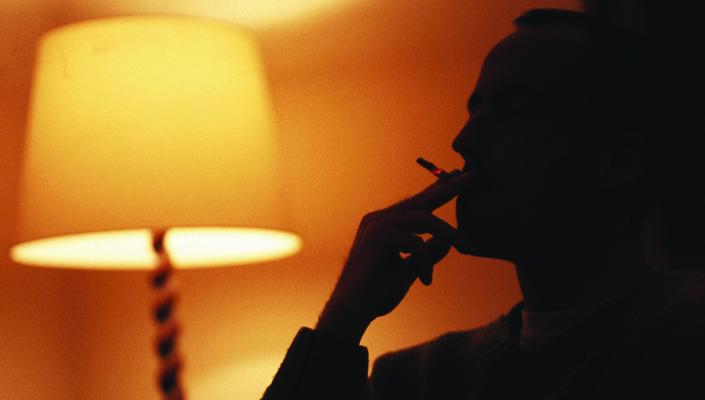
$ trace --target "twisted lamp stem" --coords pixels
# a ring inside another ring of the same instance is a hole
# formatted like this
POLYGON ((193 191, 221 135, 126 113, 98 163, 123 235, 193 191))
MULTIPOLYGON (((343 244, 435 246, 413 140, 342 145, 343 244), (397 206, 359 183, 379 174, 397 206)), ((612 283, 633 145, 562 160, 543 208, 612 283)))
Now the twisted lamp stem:
POLYGON ((159 260, 157 267, 150 273, 150 283, 154 291, 154 298, 152 306, 152 315, 156 323, 156 334, 154 340, 154 344, 159 363, 157 373, 157 381, 162 400, 185 400, 185 397, 180 376, 180 371, 182 367, 182 360, 177 347, 177 339, 180 332, 180 325, 173 315, 177 296, 172 277, 174 270, 164 243, 166 229, 153 229, 152 246, 159 260))

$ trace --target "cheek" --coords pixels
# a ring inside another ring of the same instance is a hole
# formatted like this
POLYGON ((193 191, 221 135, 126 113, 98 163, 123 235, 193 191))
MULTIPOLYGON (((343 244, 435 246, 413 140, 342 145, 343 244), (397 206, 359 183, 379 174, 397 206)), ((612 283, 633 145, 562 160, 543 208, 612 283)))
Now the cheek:
POLYGON ((487 181, 488 189, 458 197, 456 208, 459 227, 465 225, 470 229, 474 226, 486 229, 493 227, 523 231, 551 218, 559 213, 558 207, 572 207, 583 188, 585 166, 580 164, 584 161, 584 150, 579 148, 576 142, 555 127, 539 128, 534 124, 528 122, 522 126, 506 124, 501 131, 495 131, 497 140, 483 158, 483 178, 487 181))
POLYGON ((501 151, 496 151, 488 165, 488 174, 493 186, 496 190, 498 196, 511 198, 518 201, 524 200, 535 201, 538 194, 543 191, 551 172, 551 153, 547 152, 545 147, 535 146, 535 143, 525 143, 513 143, 502 147, 501 151))
POLYGON ((586 151, 583 145, 566 129, 562 129, 557 126, 535 122, 511 127, 513 135, 506 135, 506 139, 495 146, 491 154, 490 164, 499 184, 506 184, 506 189, 513 188, 525 193, 542 192, 554 186, 566 184, 583 175, 586 151))
POLYGON ((555 214, 555 207, 566 205, 563 191, 574 191, 576 180, 574 151, 568 146, 546 140, 525 141, 512 143, 495 152, 488 168, 492 183, 492 191, 488 196, 487 204, 496 209, 497 220, 503 220, 505 224, 519 230, 528 229, 555 214))

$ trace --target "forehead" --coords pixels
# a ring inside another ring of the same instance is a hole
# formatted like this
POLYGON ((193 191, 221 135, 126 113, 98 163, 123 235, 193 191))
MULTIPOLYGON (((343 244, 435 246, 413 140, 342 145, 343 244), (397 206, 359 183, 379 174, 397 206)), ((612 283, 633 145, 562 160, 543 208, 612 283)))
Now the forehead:
POLYGON ((578 28, 566 27, 528 27, 521 28, 498 43, 490 52, 484 62, 476 87, 476 92, 489 92, 505 87, 530 87, 549 98, 566 100, 566 96, 571 98, 578 97, 589 85, 588 74, 591 55, 587 34, 578 28))

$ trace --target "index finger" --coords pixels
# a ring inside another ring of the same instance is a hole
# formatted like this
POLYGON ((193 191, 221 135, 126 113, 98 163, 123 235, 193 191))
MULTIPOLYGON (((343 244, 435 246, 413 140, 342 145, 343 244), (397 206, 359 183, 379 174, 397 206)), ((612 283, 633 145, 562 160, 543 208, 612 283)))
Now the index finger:
POLYGON ((401 212, 405 211, 420 210, 431 212, 453 199, 473 179, 474 175, 473 171, 468 171, 458 174, 446 180, 439 179, 431 185, 422 191, 385 209, 387 211, 401 212))

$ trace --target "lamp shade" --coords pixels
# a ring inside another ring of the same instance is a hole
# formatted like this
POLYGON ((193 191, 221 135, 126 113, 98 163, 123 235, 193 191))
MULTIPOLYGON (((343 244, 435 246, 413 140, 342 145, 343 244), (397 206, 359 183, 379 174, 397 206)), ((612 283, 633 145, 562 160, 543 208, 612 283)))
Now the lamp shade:
POLYGON ((55 29, 42 36, 37 56, 21 180, 12 260, 25 264, 81 268, 148 269, 158 262, 151 248, 150 229, 169 228, 164 242, 176 267, 206 267, 272 260, 296 253, 302 245, 299 237, 288 231, 285 191, 280 176, 277 140, 267 88, 254 37, 247 29, 214 20, 177 16, 131 16, 84 21, 55 29))

